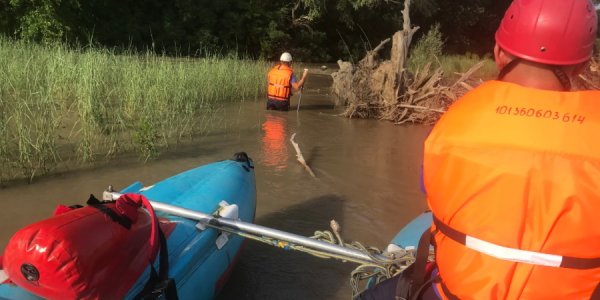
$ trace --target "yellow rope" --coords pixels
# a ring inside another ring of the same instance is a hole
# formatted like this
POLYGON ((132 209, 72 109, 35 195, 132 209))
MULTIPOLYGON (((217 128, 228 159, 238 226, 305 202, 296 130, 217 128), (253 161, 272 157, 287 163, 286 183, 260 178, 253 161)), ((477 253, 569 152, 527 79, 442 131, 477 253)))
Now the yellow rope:
MULTIPOLYGON (((391 253, 386 253, 374 247, 366 247, 358 242, 347 243, 342 240, 338 223, 332 220, 331 225, 333 232, 328 230, 320 231, 316 231, 310 238, 352 249, 357 250, 369 256, 376 263, 361 264, 350 273, 350 282, 352 289, 352 297, 354 298, 370 286, 397 275, 415 261, 414 252, 402 249, 391 253), (381 259, 381 255, 386 257, 389 259, 381 259)), ((343 261, 347 261, 347 257, 342 257, 334 254, 312 249, 267 237, 261 236, 257 236, 241 232, 237 232, 236 234, 280 248, 287 250, 293 250, 303 252, 317 257, 326 259, 335 258, 343 261)))
MULTIPOLYGON (((350 275, 350 282, 352 289, 352 295, 353 299, 369 287, 377 284, 387 279, 398 275, 415 261, 415 256, 413 251, 402 249, 390 253, 382 251, 374 247, 366 247, 358 242, 345 243, 342 239, 340 233, 340 226, 333 220, 331 223, 332 230, 316 231, 310 238, 337 245, 347 248, 359 251, 369 256, 374 263, 362 263, 354 261, 361 264, 353 270, 350 275)), ((343 257, 336 254, 321 251, 268 237, 260 236, 230 229, 226 230, 237 235, 271 245, 286 250, 293 250, 303 252, 321 258, 328 259, 333 258, 347 262, 349 257, 343 257)))

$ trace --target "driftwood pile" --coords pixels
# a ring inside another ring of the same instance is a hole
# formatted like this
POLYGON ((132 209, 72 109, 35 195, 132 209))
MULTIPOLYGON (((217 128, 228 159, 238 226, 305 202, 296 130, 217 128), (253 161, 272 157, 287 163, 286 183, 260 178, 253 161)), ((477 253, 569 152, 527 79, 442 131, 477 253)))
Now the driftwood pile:
POLYGON ((379 58, 379 52, 391 41, 387 38, 371 51, 355 66, 348 62, 338 61, 339 71, 332 74, 333 79, 332 92, 337 105, 347 106, 343 115, 352 118, 375 118, 392 121, 398 124, 409 122, 424 123, 434 123, 450 104, 467 91, 473 87, 465 82, 483 63, 477 64, 464 74, 455 82, 447 86, 442 83, 443 73, 442 68, 432 69, 431 62, 413 73, 407 70, 407 60, 409 48, 414 34, 419 28, 411 26, 409 14, 410 0, 405 0, 403 13, 403 30, 396 32, 392 38, 391 55, 390 60, 383 60, 379 58))
POLYGON ((584 72, 577 77, 574 81, 574 87, 579 90, 600 90, 600 55, 598 55, 592 59, 588 67, 584 71, 584 72))

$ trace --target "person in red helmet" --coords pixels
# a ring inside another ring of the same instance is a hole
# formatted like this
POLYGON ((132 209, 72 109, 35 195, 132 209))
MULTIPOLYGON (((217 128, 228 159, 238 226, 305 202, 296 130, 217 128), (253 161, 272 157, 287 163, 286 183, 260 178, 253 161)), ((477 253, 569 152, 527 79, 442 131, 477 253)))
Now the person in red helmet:
POLYGON ((290 98, 292 94, 292 89, 295 91, 299 91, 303 86, 309 70, 305 69, 301 79, 298 81, 291 67, 292 57, 290 53, 284 52, 280 58, 280 62, 270 70, 267 76, 267 104, 266 106, 267 110, 282 110, 286 111, 289 110, 290 102, 290 98))
MULTIPOLYGON (((592 55, 597 28, 597 14, 590 0, 514 0, 506 12, 495 36, 494 58, 499 71, 498 79, 484 83, 454 103, 436 124, 424 145, 423 180, 434 222, 421 239, 427 241, 431 235, 435 251, 435 267, 428 279, 419 275, 427 272, 416 266, 398 280, 385 282, 396 298, 455 299, 600 299, 600 138, 600 91, 572 91, 570 79, 585 68, 592 55)), ((374 291, 366 292, 360 299, 387 299, 374 291)), ((429 243, 420 244, 418 252, 428 253, 429 243)))

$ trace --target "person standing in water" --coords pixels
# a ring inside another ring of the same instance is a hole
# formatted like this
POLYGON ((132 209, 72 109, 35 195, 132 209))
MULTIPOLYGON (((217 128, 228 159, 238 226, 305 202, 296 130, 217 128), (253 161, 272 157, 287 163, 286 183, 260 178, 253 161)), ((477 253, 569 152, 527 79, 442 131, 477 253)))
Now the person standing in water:
POLYGON ((296 92, 300 91, 304 84, 308 73, 308 69, 304 69, 302 78, 298 81, 291 67, 292 57, 290 53, 284 52, 280 58, 280 62, 270 70, 267 76, 267 103, 266 108, 269 110, 281 110, 285 111, 289 110, 290 104, 290 98, 292 94, 292 89, 296 92))
POLYGON ((430 237, 435 250, 435 264, 427 269, 416 263, 409 272, 381 283, 378 293, 375 289, 366 292, 361 299, 600 299, 600 138, 600 91, 571 91, 571 79, 585 69, 592 56, 597 29, 597 14, 591 0, 513 0, 495 34, 494 58, 499 71, 498 79, 484 83, 456 101, 440 119, 425 142, 423 168, 423 176, 428 204, 433 216, 433 224, 424 234, 418 248, 417 263, 428 255, 430 237))

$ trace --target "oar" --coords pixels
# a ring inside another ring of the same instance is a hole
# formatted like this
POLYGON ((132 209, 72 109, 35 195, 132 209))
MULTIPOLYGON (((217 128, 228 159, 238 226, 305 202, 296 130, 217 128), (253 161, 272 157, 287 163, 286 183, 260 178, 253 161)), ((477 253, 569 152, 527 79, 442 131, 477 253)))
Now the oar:
MULTIPOLYGON (((371 264, 380 265, 392 262, 391 258, 378 254, 371 256, 358 250, 344 247, 337 245, 283 231, 237 220, 229 218, 219 217, 159 202, 149 201, 155 210, 175 216, 181 217, 197 221, 206 226, 245 237, 246 234, 270 238, 289 243, 295 246, 300 246, 329 254, 338 259, 353 262, 360 264, 371 264)), ((112 199, 115 200, 122 194, 112 192, 112 199)))

